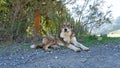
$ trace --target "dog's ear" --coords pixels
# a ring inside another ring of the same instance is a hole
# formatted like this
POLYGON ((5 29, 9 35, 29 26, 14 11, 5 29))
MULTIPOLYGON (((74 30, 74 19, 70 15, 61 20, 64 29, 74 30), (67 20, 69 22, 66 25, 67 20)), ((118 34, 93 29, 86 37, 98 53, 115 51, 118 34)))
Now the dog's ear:
POLYGON ((74 26, 71 24, 71 28, 72 30, 74 26))
POLYGON ((60 28, 64 28, 66 25, 66 23, 64 22, 60 24, 60 28))

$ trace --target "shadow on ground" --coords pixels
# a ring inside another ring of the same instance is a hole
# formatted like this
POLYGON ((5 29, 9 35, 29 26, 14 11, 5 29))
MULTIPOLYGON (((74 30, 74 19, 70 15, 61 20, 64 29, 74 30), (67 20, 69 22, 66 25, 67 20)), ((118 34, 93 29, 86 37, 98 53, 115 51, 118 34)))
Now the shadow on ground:
POLYGON ((12 46, 8 47, 0 48, 0 68, 120 68, 120 45, 104 45, 88 47, 90 48, 90 51, 86 52, 81 50, 81 52, 75 52, 69 49, 66 49, 54 50, 52 48, 51 52, 45 52, 44 50, 40 49, 30 49, 29 46, 24 46, 27 48, 21 48, 21 45, 17 46, 12 46))

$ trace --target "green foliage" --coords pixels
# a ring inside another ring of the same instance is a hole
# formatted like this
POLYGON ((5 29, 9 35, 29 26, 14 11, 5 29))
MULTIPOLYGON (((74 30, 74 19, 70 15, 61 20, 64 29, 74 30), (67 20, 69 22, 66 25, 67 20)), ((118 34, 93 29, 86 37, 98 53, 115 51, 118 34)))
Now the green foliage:
POLYGON ((81 43, 82 43, 87 46, 92 46, 105 45, 116 45, 120 44, 119 40, 120 42, 120 38, 113 38, 105 36, 106 35, 100 36, 102 39, 100 40, 97 39, 100 37, 94 35, 92 36, 84 36, 80 37, 80 39, 81 43))
MULTIPOLYGON (((13 40, 13 41, 19 38, 20 39, 28 37, 33 36, 32 34, 34 34, 34 24, 35 13, 34 15, 35 10, 38 10, 40 13, 41 20, 40 21, 41 30, 40 28, 40 34, 44 35, 49 34, 58 34, 59 31, 59 27, 60 23, 65 22, 67 21, 72 23, 74 26, 74 30, 76 34, 76 36, 80 37, 82 35, 88 35, 88 28, 84 25, 82 20, 76 21, 71 16, 68 12, 68 10, 65 6, 65 4, 72 3, 70 4, 74 3, 74 1, 75 0, 71 0, 67 2, 65 1, 66 3, 64 3, 60 0, 1 0, 0 3, 0 32, 3 32, 0 34, 6 35, 11 39, 9 40, 13 40)), ((91 20, 88 15, 85 17, 90 19, 88 20, 91 20)), ((86 6, 89 1, 85 0, 86 2, 86 6)), ((90 10, 92 14, 93 9, 90 9, 90 10)), ((91 6, 93 7, 96 5, 91 6)), ((98 8, 94 11, 95 12, 98 8)), ((105 18, 105 19, 109 20, 106 18, 105 18)), ((85 10, 85 7, 84 8, 85 10)))

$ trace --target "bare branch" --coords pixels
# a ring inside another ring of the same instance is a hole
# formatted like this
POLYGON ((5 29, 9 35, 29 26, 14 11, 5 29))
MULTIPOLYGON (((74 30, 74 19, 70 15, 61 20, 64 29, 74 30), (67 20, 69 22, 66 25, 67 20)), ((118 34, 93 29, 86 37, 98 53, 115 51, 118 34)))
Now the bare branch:
POLYGON ((76 0, 72 1, 74 0, 70 0, 63 4, 64 5, 69 4, 73 4, 77 1, 76 0))

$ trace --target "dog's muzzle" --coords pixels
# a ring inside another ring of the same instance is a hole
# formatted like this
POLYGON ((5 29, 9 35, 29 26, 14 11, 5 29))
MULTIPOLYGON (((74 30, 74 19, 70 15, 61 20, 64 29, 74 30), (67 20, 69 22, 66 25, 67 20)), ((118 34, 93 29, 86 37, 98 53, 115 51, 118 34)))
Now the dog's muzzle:
POLYGON ((67 32, 67 29, 65 27, 64 32, 67 32))

